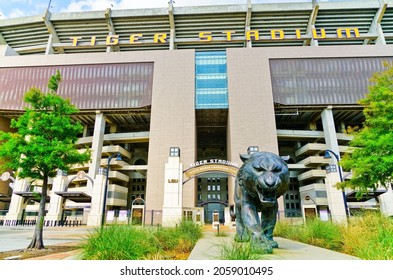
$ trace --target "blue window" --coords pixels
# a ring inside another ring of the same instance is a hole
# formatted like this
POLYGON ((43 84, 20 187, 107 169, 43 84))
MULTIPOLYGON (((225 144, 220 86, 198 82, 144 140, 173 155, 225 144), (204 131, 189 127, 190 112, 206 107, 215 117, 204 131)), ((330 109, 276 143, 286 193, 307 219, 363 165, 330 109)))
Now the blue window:
POLYGON ((226 53, 225 51, 214 51, 212 52, 196 52, 195 59, 195 63, 196 67, 195 72, 196 73, 195 82, 196 109, 222 109, 228 108, 228 89, 227 76, 226 53))

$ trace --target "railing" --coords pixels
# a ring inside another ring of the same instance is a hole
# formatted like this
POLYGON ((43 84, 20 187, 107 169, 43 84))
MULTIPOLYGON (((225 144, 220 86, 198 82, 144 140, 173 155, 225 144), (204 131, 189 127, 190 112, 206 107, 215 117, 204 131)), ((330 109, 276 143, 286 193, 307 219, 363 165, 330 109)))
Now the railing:
MULTIPOLYGON (((66 220, 57 220, 53 221, 53 220, 49 221, 49 220, 44 222, 44 227, 72 227, 81 226, 83 225, 82 220, 77 219, 73 220, 69 220, 65 219, 66 220)), ((0 226, 27 226, 25 227, 31 226, 35 226, 37 222, 36 219, 24 219, 22 220, 0 220, 0 226)))

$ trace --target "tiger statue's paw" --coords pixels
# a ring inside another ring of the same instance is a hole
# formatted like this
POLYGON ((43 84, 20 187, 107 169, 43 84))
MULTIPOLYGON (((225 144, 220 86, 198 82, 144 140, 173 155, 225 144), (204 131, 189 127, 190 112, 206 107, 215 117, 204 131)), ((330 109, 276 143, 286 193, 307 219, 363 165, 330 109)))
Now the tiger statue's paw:
POLYGON ((249 242, 250 240, 250 236, 246 234, 241 235, 237 234, 236 234, 234 239, 235 239, 236 242, 249 242))
POLYGON ((268 240, 268 244, 273 248, 278 248, 279 247, 277 242, 273 240, 268 240))
POLYGON ((259 242, 251 241, 251 245, 250 243, 251 248, 251 252, 255 253, 264 254, 272 254, 273 252, 273 247, 271 246, 267 243, 263 242, 259 242))

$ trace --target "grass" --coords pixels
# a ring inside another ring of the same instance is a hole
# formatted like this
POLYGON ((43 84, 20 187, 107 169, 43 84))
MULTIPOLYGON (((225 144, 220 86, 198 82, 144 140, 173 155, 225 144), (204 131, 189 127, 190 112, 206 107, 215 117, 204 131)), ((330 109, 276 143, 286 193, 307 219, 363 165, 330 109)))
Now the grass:
POLYGON ((218 259, 223 260, 257 260, 266 259, 266 255, 262 254, 258 254, 253 252, 250 247, 250 243, 248 242, 244 243, 240 243, 234 242, 230 244, 225 244, 223 243, 219 245, 220 247, 220 254, 218 258, 218 259))
POLYGON ((309 219, 306 224, 302 225, 291 225, 284 222, 280 222, 276 224, 274 235, 283 237, 305 243, 332 250, 339 251, 343 244, 341 233, 342 229, 340 225, 329 222, 324 222, 318 219, 309 219))
POLYGON ((202 235, 202 231, 199 226, 191 222, 184 221, 174 228, 153 227, 147 228, 124 225, 113 225, 97 230, 88 236, 86 240, 82 243, 83 259, 88 260, 140 260, 153 259, 157 260, 164 259, 185 259, 195 245, 197 241, 202 235))
POLYGON ((351 218, 347 226, 328 222, 324 222, 318 219, 309 219, 305 225, 292 225, 281 222, 276 225, 275 231, 275 235, 328 249, 355 256, 365 260, 393 260, 393 219, 382 215, 379 213, 364 213, 363 215, 351 218))
POLYGON ((229 233, 224 231, 220 231, 215 233, 215 237, 228 237, 229 235, 229 233))

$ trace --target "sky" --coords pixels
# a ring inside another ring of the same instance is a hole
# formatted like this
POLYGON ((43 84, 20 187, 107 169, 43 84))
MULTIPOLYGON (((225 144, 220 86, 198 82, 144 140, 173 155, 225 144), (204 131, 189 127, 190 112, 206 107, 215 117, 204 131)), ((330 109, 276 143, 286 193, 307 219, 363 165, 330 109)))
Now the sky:
MULTIPOLYGON (((51 13, 53 13, 87 11, 100 10, 105 10, 110 7, 113 9, 131 9, 146 8, 167 7, 170 0, 0 0, 0 19, 14 18, 35 15, 43 14, 45 10, 49 5, 51 13)), ((224 4, 245 4, 248 0, 174 0, 174 7, 187 6, 217 5, 224 4)), ((309 2, 312 0, 252 0, 253 3, 268 2, 268 3, 287 2, 309 2)))

